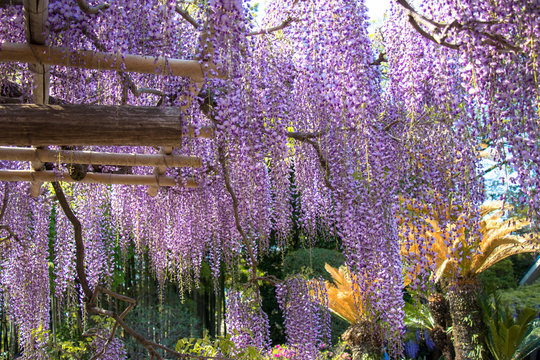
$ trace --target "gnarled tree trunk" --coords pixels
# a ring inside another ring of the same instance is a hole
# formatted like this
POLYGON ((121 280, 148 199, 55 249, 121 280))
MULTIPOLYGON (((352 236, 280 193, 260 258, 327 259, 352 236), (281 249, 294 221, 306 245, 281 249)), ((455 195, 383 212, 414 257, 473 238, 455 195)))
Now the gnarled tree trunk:
POLYGON ((481 310, 478 301, 478 294, 480 290, 480 285, 476 279, 459 279, 454 285, 449 287, 448 294, 448 298, 453 325, 453 335, 456 360, 466 360, 487 359, 487 353, 485 350, 483 337, 484 331, 484 326, 482 319, 481 310))
POLYGON ((343 340, 347 342, 352 352, 352 360, 379 360, 382 358, 383 346, 383 337, 380 328, 376 323, 369 321, 361 321, 351 325, 342 336, 343 340))
POLYGON ((451 336, 446 330, 452 325, 452 323, 448 301, 442 294, 438 293, 429 298, 428 306, 436 324, 434 328, 430 331, 430 335, 435 345, 440 349, 447 360, 454 360, 455 354, 451 336))

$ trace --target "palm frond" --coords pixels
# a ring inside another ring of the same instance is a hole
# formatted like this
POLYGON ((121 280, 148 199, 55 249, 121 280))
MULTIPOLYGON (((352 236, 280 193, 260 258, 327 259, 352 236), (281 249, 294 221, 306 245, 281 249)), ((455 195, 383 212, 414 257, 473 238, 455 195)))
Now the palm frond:
MULTIPOLYGON (((465 277, 472 276, 481 272, 498 262, 514 254, 539 251, 540 245, 538 238, 528 238, 511 234, 527 226, 531 223, 525 220, 513 219, 502 221, 503 209, 510 208, 499 201, 494 201, 483 204, 478 210, 482 218, 477 234, 472 240, 465 225, 468 221, 465 211, 452 221, 444 224, 435 216, 435 212, 430 210, 429 206, 418 207, 415 213, 423 212, 425 216, 423 220, 427 226, 414 225, 410 222, 403 221, 401 234, 405 229, 410 240, 402 243, 401 255, 413 261, 427 255, 428 262, 435 267, 433 276, 436 281, 443 277, 451 277, 458 273, 465 277), (430 245, 419 244, 415 237, 419 235, 434 240, 430 245), (460 248, 459 252, 452 250, 460 248), (424 249, 427 245, 430 249, 424 249)), ((418 274, 406 274, 405 277, 411 279, 418 274)))

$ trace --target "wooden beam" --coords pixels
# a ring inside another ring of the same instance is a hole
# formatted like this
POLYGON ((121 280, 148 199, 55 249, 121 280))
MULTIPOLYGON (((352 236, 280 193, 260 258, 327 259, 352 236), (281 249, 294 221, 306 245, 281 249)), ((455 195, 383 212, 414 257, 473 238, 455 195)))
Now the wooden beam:
MULTIPOLYGON (((202 83, 190 83, 188 87, 188 91, 190 92, 192 96, 188 96, 184 103, 180 108, 182 112, 186 112, 191 105, 192 99, 198 95, 202 86, 202 83)), ((156 177, 164 174, 167 170, 167 166, 162 165, 154 167, 153 173, 156 177)), ((159 187, 155 186, 149 186, 147 190, 147 194, 153 197, 155 197, 159 191, 159 187)), ((169 146, 160 147, 160 154, 167 155, 173 153, 173 147, 169 146)))
MULTIPOLYGON (((135 55, 84 50, 72 50, 65 48, 35 45, 30 45, 22 43, 2 43, 0 50, 0 62, 22 62, 34 64, 42 64, 74 67, 88 69, 121 71, 161 75, 182 76, 191 78, 195 83, 204 81, 203 68, 198 60, 188 60, 172 59, 160 57, 135 55)), ((208 76, 212 77, 209 71, 208 76)))
POLYGON ((85 164, 102 165, 125 166, 148 166, 169 168, 182 167, 198 167, 202 166, 202 160, 194 156, 167 155, 157 154, 136 154, 120 153, 85 151, 63 150, 58 151, 43 149, 11 147, 0 147, 0 160, 17 161, 34 161, 69 164, 85 164))
POLYGON ((98 106, 94 105, 46 105, 24 104, 8 104, 0 106, 0 145, 33 146, 61 145, 74 146, 179 146, 181 135, 209 138, 214 136, 213 128, 209 127, 202 128, 198 134, 194 127, 185 127, 181 130, 181 110, 171 107, 98 106))
POLYGON ((91 183, 109 184, 138 185, 142 185, 146 186, 153 185, 170 187, 180 185, 189 188, 196 188, 198 185, 194 179, 190 178, 186 180, 185 184, 177 184, 176 179, 168 176, 140 175, 109 174, 103 173, 87 173, 85 177, 81 180, 75 180, 70 177, 69 173, 65 172, 60 174, 54 171, 13 170, 0 170, 0 181, 24 181, 33 182, 31 181, 48 182, 61 181, 68 182, 91 183))

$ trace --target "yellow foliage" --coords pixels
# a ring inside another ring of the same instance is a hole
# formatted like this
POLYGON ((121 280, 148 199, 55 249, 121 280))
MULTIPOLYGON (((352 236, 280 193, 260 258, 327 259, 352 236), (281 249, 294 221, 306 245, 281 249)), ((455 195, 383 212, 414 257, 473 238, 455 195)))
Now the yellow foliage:
POLYGON ((366 313, 362 301, 358 295, 359 293, 357 286, 351 279, 351 275, 346 266, 342 266, 338 269, 334 268, 328 264, 325 264, 325 268, 331 275, 333 279, 333 282, 325 281, 325 285, 328 296, 328 305, 330 310, 338 316, 350 323, 353 324, 365 319, 366 313), (355 300, 355 293, 357 294, 355 300))
MULTIPOLYGON (((501 202, 488 202, 480 207, 479 214, 482 218, 480 222, 479 233, 470 234, 465 225, 469 222, 464 212, 455 219, 448 221, 443 226, 438 216, 439 212, 435 211, 424 205, 420 210, 414 210, 413 205, 409 210, 414 212, 421 218, 425 225, 416 226, 404 219, 400 219, 401 255, 413 262, 418 262, 425 245, 416 240, 417 235, 434 239, 428 252, 424 250, 428 263, 434 266, 434 280, 438 281, 443 277, 472 277, 482 272, 496 263, 514 254, 539 251, 540 245, 538 234, 529 237, 512 235, 513 232, 529 225, 528 221, 513 219, 502 221, 501 218, 503 214, 501 202)), ((406 276, 408 283, 421 271, 418 264, 415 270, 406 276)), ((443 216, 450 217, 446 211, 443 216)))

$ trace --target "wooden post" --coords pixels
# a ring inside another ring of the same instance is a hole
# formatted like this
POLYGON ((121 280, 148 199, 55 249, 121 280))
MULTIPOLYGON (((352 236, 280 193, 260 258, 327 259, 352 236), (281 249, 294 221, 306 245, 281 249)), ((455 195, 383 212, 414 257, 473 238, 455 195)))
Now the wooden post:
MULTIPOLYGON (((153 170, 153 172, 154 176, 158 177, 163 175, 166 171, 167 170, 167 166, 161 165, 160 166, 156 166, 153 170)), ((157 195, 159 188, 159 186, 153 185, 147 189, 147 194, 153 197, 157 195)), ((161 147, 160 150, 160 154, 164 155, 164 156, 172 154, 173 148, 174 147, 161 147)))
POLYGON ((44 105, 22 104, 7 104, 0 106, 0 145, 31 146, 63 145, 74 146, 179 146, 181 136, 198 136, 204 138, 214 137, 214 131, 212 127, 201 128, 198 134, 195 128, 191 126, 180 126, 180 110, 172 107, 99 106, 93 105, 44 105))
MULTIPOLYGON (((29 44, 45 45, 48 35, 48 31, 45 25, 48 15, 48 0, 23 0, 23 11, 25 22, 25 31, 26 39, 29 44)), ((50 71, 50 66, 40 63, 36 64, 29 64, 29 68, 33 74, 33 81, 32 92, 33 102, 37 104, 47 104, 49 99, 50 71)), ((38 197, 41 191, 42 182, 31 182, 30 193, 32 197, 38 197)), ((31 162, 32 169, 38 171, 42 169, 44 164, 38 160, 31 162)))

